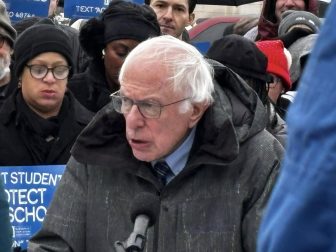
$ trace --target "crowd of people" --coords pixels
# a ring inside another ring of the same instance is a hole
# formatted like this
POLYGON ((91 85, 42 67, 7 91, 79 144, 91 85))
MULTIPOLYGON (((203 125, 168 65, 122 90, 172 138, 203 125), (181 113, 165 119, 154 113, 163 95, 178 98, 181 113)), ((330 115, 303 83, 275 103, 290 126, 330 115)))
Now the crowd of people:
MULTIPOLYGON (((142 5, 122 0, 113 0, 101 14, 82 23, 78 29, 57 23, 54 17, 58 1, 50 0, 49 18, 28 18, 12 25, 7 13, 5 3, 0 0, 0 166, 67 165, 39 231, 30 238, 27 249, 32 252, 53 251, 95 252, 100 251, 232 251, 236 252, 315 251, 332 251, 336 245, 333 238, 335 209, 333 199, 335 121, 332 101, 335 95, 332 86, 334 56, 327 57, 336 39, 333 24, 336 14, 336 4, 332 4, 324 25, 318 17, 318 2, 314 0, 264 0, 259 19, 245 19, 223 32, 223 37, 213 43, 204 56, 190 41, 186 27, 194 23, 197 0, 148 0, 142 5), (151 195, 141 198, 145 203, 135 199, 140 195, 151 195), (324 110, 319 123, 316 115, 324 110), (151 201, 158 201, 156 210, 151 201)), ((3 182, 0 175, 0 252, 21 251, 12 246, 13 232, 9 217, 9 207, 3 182)))

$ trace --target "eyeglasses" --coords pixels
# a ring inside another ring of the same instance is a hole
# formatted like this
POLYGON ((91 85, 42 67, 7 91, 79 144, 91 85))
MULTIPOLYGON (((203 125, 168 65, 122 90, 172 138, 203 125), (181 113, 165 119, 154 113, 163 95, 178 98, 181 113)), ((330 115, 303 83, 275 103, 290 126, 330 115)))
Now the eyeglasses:
POLYGON ((38 79, 42 79, 46 77, 49 71, 51 71, 55 79, 60 80, 66 79, 69 75, 71 67, 70 66, 62 65, 51 67, 50 68, 44 65, 26 65, 29 69, 32 77, 38 79))
POLYGON ((135 101, 129 98, 120 95, 120 91, 118 91, 110 95, 112 99, 113 107, 118 113, 125 114, 129 113, 134 105, 136 105, 137 106, 139 111, 144 118, 159 118, 161 114, 162 109, 167 106, 179 103, 186 100, 190 99, 190 97, 186 98, 167 104, 163 105, 157 102, 147 101, 135 101))

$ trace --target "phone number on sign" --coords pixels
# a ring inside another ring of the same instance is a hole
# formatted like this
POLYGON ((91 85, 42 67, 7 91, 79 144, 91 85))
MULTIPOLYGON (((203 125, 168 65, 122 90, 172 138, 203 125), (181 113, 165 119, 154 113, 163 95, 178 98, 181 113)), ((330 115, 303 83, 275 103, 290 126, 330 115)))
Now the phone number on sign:
POLYGON ((8 12, 9 17, 12 18, 14 17, 19 18, 24 18, 36 16, 34 14, 23 12, 14 12, 16 13, 12 12, 8 12))

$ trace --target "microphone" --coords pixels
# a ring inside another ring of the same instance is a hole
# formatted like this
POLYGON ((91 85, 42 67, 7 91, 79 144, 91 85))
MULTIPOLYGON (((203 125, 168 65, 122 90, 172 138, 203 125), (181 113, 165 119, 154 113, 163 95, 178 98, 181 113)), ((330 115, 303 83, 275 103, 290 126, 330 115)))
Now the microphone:
POLYGON ((154 224, 158 215, 160 207, 160 201, 158 196, 147 192, 137 195, 131 207, 131 220, 134 224, 134 228, 128 239, 124 242, 117 241, 114 245, 117 252, 125 251, 128 252, 136 252, 143 251, 145 246, 147 229, 154 224))

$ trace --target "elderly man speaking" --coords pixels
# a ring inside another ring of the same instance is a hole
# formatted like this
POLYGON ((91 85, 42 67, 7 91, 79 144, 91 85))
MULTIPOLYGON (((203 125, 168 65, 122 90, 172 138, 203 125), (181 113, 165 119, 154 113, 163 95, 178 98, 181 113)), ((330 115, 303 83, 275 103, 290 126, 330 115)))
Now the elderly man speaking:
POLYGON ((265 112, 262 104, 255 93, 233 72, 219 63, 210 65, 194 47, 171 36, 167 35, 147 40, 138 45, 127 57, 120 73, 120 90, 113 94, 111 103, 99 111, 91 123, 81 134, 72 150, 72 154, 41 229, 31 240, 29 246, 29 251, 67 251, 84 252, 113 251, 115 242, 120 241, 119 251, 146 251, 150 252, 187 251, 193 252, 216 251, 255 251, 256 237, 260 219, 277 174, 283 150, 279 142, 265 130, 265 112), (157 198, 158 211, 144 207, 152 197, 137 197, 145 193, 157 198), (127 250, 137 243, 138 239, 144 241, 138 250, 127 250), (137 220, 144 220, 150 218, 148 228, 137 220), (217 79, 224 85, 220 86, 213 79, 214 66, 217 79))

